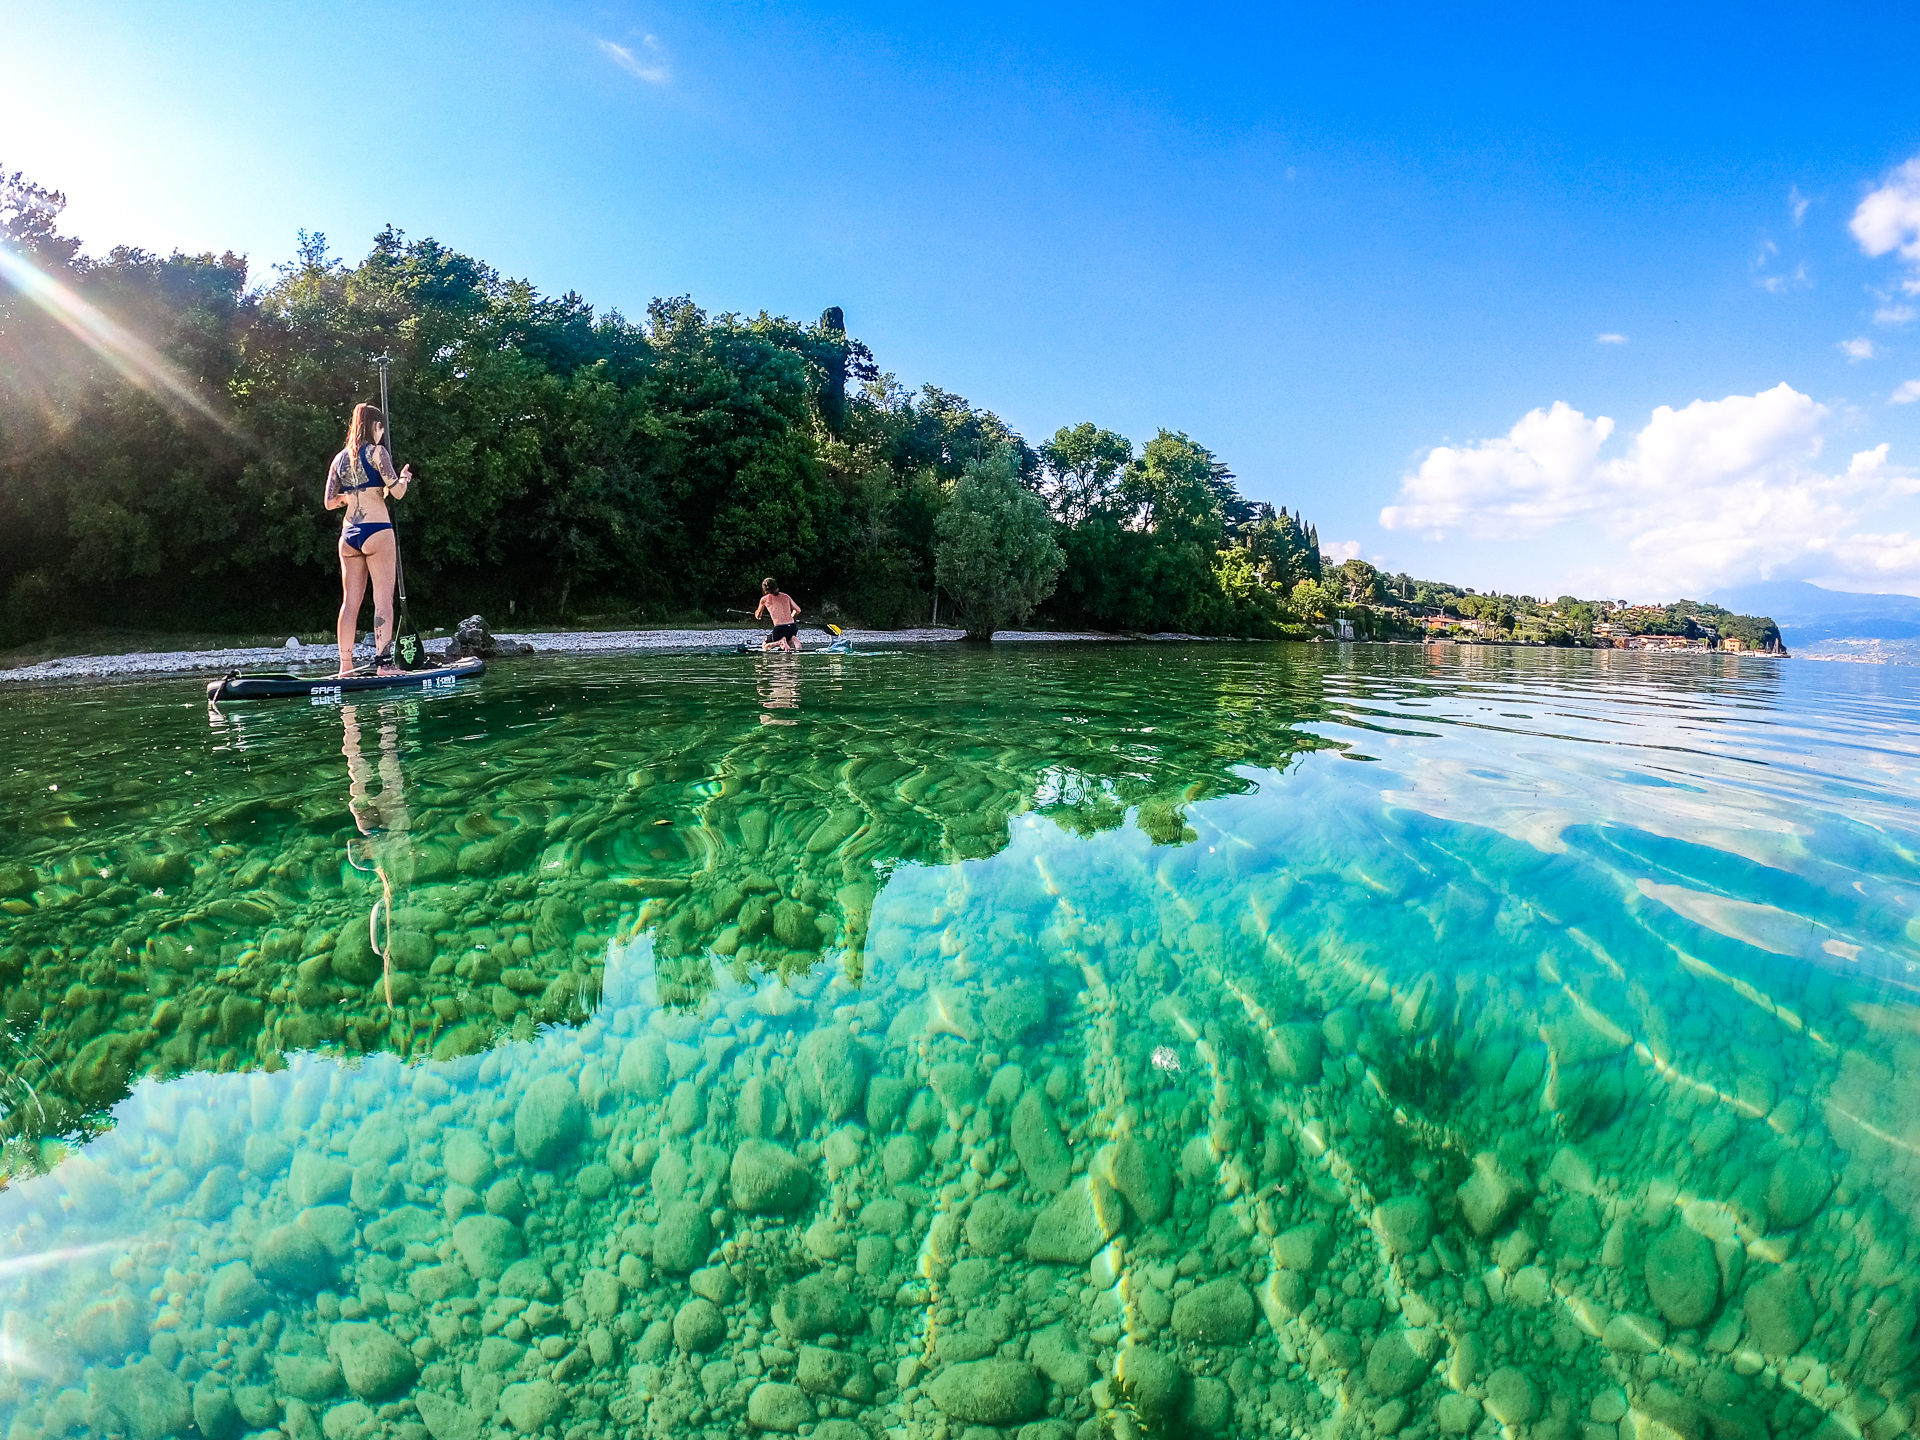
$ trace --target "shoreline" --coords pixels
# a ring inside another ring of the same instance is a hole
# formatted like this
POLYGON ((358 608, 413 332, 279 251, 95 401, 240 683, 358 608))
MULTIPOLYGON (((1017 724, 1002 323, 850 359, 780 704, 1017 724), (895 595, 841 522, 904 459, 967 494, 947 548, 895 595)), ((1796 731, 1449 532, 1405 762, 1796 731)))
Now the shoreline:
MULTIPOLYGON (((0 669, 0 684, 201 675, 241 669, 313 667, 314 678, 330 673, 337 654, 331 642, 291 646, 260 646, 68 656, 0 669)), ((764 638, 765 629, 664 627, 657 629, 498 632, 495 638, 504 644, 532 644, 532 655, 709 652, 764 638)), ((1227 643, 1236 637, 1209 637, 1178 633, 1135 634, 1086 631, 996 631, 992 643, 1068 642, 1077 643, 1227 643)), ((960 628, 918 626, 893 631, 848 627, 843 634, 857 645, 882 646, 955 644, 965 640, 960 628)), ((1294 643, 1351 644, 1450 645, 1465 649, 1539 650, 1547 647, 1495 641, 1397 637, 1392 639, 1343 641, 1326 638, 1294 643)), ((1792 659, 1787 652, 1722 652, 1704 649, 1608 647, 1637 655, 1721 655, 1772 660, 1792 659)), ((1848 656, 1811 655, 1799 658, 1878 663, 1889 661, 1848 656)), ((814 637, 811 651, 821 650, 824 633, 815 628, 802 633, 814 637)), ((355 653, 370 658, 370 647, 355 653)))

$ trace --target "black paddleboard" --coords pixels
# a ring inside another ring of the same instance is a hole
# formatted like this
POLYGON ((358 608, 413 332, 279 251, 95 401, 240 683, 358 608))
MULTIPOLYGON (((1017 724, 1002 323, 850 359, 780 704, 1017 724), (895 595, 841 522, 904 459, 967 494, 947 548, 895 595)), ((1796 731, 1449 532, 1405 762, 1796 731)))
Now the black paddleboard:
POLYGON ((389 675, 297 676, 289 672, 246 674, 235 672, 209 683, 207 692, 209 701, 288 697, 326 698, 364 691, 391 690, 432 690, 452 687, 458 680, 475 677, 484 672, 484 661, 472 656, 449 665, 389 675))

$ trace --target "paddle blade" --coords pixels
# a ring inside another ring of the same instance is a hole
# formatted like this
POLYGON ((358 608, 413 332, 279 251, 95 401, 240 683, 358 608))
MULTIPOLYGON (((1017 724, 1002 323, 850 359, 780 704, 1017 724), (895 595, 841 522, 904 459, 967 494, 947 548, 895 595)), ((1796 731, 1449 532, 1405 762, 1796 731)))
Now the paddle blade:
POLYGON ((411 670, 420 668, 426 661, 426 647, 418 633, 410 627, 396 637, 394 646, 396 662, 404 669, 411 670))
POLYGON ((843 633, 842 628, 834 624, 828 623, 823 627, 831 634, 839 638, 843 633))

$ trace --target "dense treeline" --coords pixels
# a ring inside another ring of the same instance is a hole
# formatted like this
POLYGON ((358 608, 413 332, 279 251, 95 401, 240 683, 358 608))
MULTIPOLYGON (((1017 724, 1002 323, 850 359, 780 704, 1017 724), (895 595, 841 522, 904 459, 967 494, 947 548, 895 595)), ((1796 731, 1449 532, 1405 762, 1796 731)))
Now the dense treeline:
POLYGON ((256 287, 242 257, 114 251, 92 260, 56 228, 63 198, 17 175, 0 179, 0 248, 34 267, 0 267, 0 636, 19 641, 83 624, 318 629, 335 603, 337 517, 319 506, 324 474, 353 402, 376 398, 372 355, 390 354, 397 452, 420 479, 398 510, 410 593, 421 624, 446 625, 471 609, 541 620, 710 614, 753 603, 760 575, 776 573, 819 615, 826 604, 875 625, 925 621, 934 607, 942 519, 966 474, 1008 473, 1044 502, 1049 619, 1114 629, 1273 634, 1315 617, 1288 605, 1296 585, 1322 576, 1317 534, 1296 516, 1246 502, 1223 463, 1184 434, 1162 431, 1142 447, 1089 423, 1066 428, 1036 449, 992 413, 931 385, 911 394, 880 369, 834 308, 810 325, 772 316, 709 315, 686 297, 653 301, 642 321, 596 311, 577 294, 548 297, 442 245, 384 230, 358 265, 330 257, 323 236, 303 236, 299 259, 256 287))

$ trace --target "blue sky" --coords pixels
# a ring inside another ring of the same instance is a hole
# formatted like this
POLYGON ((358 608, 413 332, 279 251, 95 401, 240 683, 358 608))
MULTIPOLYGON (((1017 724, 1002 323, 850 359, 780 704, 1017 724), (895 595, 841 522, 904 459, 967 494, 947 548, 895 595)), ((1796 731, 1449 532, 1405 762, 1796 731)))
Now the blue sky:
POLYGON ((1398 569, 1487 588, 1656 597, 1773 577, 1920 594, 1920 403, 1896 403, 1919 370, 1920 185, 1920 118, 1903 58, 1920 50, 1914 6, 1480 7, 1052 9, 681 4, 386 6, 150 6, 77 0, 57 6, 6 5, 10 85, 0 92, 0 163, 69 192, 68 228, 91 246, 240 250, 264 279, 309 228, 352 259, 387 220, 557 290, 638 315, 652 296, 688 293, 707 308, 813 315, 833 303, 903 383, 936 382, 998 412, 1031 440, 1089 418, 1143 443, 1158 427, 1185 430, 1227 460, 1250 495, 1305 509, 1325 540, 1398 569))

